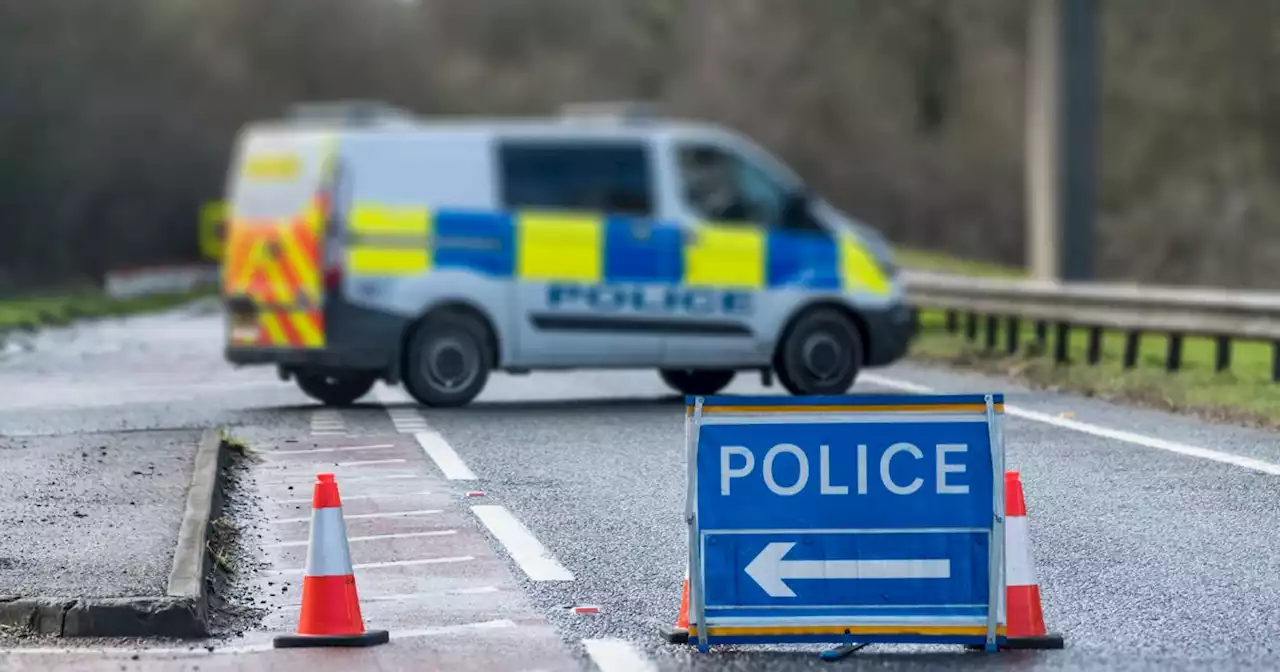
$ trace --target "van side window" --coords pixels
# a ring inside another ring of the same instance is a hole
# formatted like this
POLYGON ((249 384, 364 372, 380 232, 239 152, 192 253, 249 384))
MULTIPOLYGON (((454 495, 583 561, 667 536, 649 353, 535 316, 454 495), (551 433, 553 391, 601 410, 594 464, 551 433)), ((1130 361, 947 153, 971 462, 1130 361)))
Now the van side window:
POLYGON ((502 197, 507 209, 540 209, 596 211, 644 217, 653 216, 653 182, 647 147, 640 143, 585 143, 503 142, 499 148, 502 197))
POLYGON ((679 148, 677 153, 686 203, 698 214, 708 220, 728 222, 749 222, 769 227, 781 224, 788 192, 764 171, 737 155, 712 145, 688 144, 679 148))

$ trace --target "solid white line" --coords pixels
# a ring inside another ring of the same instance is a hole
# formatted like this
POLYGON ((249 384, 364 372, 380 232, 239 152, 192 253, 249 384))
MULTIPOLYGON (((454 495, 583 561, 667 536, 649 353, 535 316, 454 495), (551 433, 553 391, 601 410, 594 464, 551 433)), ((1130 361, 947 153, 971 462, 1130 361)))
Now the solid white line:
MULTIPOLYGON (((470 561, 476 559, 472 556, 452 556, 448 557, 408 560, 356 564, 351 567, 354 570, 396 567, 454 563, 470 561)), ((266 572, 273 575, 290 574, 300 574, 304 572, 304 568, 271 569, 266 572)))
POLYGON ((583 639, 583 644, 590 658, 601 672, 656 672, 657 667, 645 657, 638 649, 628 642, 620 639, 583 639))
MULTIPOLYGON (((365 500, 388 499, 392 498, 427 495, 431 494, 430 491, 418 491, 420 492, 400 493, 392 493, 361 495, 352 496, 342 495, 340 499, 344 502, 359 500, 365 500)), ((305 498, 280 500, 271 500, 278 504, 306 504, 310 503, 314 500, 309 497, 305 498)))
MULTIPOLYGON (((434 531, 374 535, 350 537, 346 540, 350 543, 381 540, 407 538, 426 537, 447 536, 456 534, 457 530, 440 530, 434 531)), ((309 540, 281 542, 264 545, 268 548, 301 547, 309 545, 309 540)))
POLYGON ((393 464, 404 463, 408 460, 401 458, 395 459, 372 460, 362 461, 354 461, 337 463, 337 466, 343 467, 364 466, 386 464, 393 464))
MULTIPOLYGON (((416 510, 414 511, 386 512, 350 515, 344 515, 344 520, 363 519, 369 519, 404 516, 431 515, 442 513, 442 510, 416 510)), ((275 524, 280 524, 306 522, 311 520, 310 516, 306 517, 302 517, 283 519, 278 519, 269 521, 275 524)))
MULTIPOLYGON (((1185 444, 1054 416, 1005 404, 1005 412, 1009 415, 1099 437, 1236 466, 1280 477, 1280 464, 1185 444)), ((932 388, 918 384, 873 374, 861 374, 862 379, 873 384, 909 392, 925 394, 935 392, 932 388)))
POLYGON ((261 454, 268 457, 279 455, 289 455, 312 454, 338 452, 349 452, 391 448, 395 447, 394 444, 378 444, 374 445, 343 447, 319 448, 313 449, 262 451, 261 454))
POLYGON ((452 447, 438 433, 430 432, 415 433, 415 438, 425 452, 434 462, 447 479, 454 480, 477 480, 475 474, 471 471, 452 447))
POLYGON ((472 507, 473 512, 506 549, 513 559, 532 581, 570 581, 574 579, 573 574, 559 563, 528 529, 504 507, 495 505, 480 505, 472 507))

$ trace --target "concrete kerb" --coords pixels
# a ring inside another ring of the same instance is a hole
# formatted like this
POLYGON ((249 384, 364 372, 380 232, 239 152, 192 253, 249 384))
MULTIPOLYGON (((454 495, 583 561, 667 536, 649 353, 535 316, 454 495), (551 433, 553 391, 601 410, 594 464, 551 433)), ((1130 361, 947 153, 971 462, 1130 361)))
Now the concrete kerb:
POLYGON ((222 509, 221 484, 223 469, 230 459, 220 430, 210 429, 203 432, 197 452, 166 594, 161 597, 86 598, 0 596, 0 624, 35 634, 68 637, 161 637, 189 639, 209 636, 209 606, 206 580, 213 564, 208 546, 212 525, 222 509))

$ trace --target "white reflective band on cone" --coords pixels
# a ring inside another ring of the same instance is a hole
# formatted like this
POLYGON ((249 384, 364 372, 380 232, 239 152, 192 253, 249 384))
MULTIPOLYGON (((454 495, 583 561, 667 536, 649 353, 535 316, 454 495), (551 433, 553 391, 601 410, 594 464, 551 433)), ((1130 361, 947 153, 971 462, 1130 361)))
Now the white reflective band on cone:
POLYGON ((1005 519, 1006 560, 1006 586, 1019 586, 1038 585, 1030 544, 1028 519, 1024 516, 1012 516, 1005 519))
POLYGON ((345 576, 353 574, 344 521, 340 507, 314 509, 310 531, 311 540, 305 572, 305 576, 345 576))

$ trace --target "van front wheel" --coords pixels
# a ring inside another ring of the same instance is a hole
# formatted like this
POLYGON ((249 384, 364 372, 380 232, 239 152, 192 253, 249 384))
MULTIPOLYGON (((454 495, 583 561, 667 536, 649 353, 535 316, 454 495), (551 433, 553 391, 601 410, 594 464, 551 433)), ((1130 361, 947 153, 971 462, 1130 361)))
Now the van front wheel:
POLYGON ((299 372, 296 376, 296 381, 300 389, 310 397, 328 406, 348 406, 369 392, 377 380, 376 374, 350 373, 331 375, 313 372, 299 372))
POLYGON ((415 331, 410 341, 406 370, 403 377, 406 389, 422 405, 437 407, 459 407, 470 403, 484 388, 493 365, 487 344, 489 340, 488 326, 469 314, 458 312, 446 312, 428 317, 415 331))
POLYGON ((713 395, 724 389, 734 378, 736 372, 731 370, 712 370, 698 369, 692 370, 664 369, 659 371, 662 380, 670 387, 686 395, 713 395))
POLYGON ((792 394, 799 396, 844 394, 851 388, 863 362, 863 346, 858 330, 849 318, 837 311, 829 309, 818 309, 800 316, 787 330, 775 359, 775 366, 780 383, 792 394))

